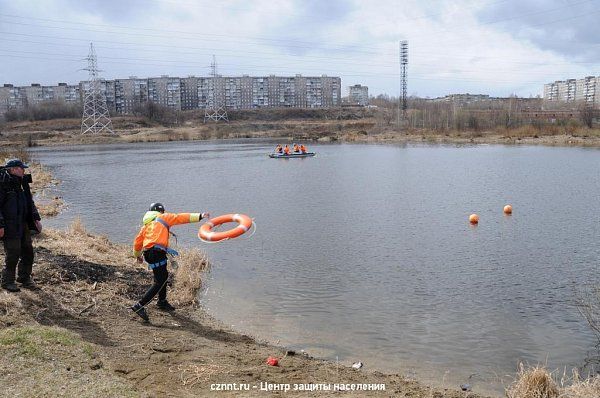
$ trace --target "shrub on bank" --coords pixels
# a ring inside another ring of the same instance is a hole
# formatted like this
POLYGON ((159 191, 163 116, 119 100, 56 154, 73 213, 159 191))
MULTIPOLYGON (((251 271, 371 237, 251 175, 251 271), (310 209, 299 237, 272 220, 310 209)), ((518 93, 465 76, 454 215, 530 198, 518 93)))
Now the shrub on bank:
POLYGON ((563 374, 558 382, 555 375, 542 366, 526 367, 521 364, 516 379, 506 390, 506 396, 509 398, 587 398, 600 397, 600 375, 581 379, 578 372, 574 369, 572 377, 563 374))

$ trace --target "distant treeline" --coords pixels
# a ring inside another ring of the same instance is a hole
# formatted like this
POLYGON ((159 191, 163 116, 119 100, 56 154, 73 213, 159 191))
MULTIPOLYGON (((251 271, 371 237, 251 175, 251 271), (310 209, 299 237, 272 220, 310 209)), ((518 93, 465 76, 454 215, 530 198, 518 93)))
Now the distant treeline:
POLYGON ((62 101, 49 101, 34 105, 26 106, 25 108, 17 110, 8 110, 4 115, 4 119, 7 121, 27 121, 46 120, 66 118, 81 118, 82 114, 82 109, 80 104, 68 104, 62 101))

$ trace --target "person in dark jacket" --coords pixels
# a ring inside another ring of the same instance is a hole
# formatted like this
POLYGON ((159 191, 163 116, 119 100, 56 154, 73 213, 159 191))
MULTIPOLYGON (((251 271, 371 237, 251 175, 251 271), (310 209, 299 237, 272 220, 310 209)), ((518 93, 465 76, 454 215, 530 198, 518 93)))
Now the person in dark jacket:
POLYGON ((0 236, 3 240, 5 255, 5 264, 2 274, 1 287, 10 292, 16 292, 21 291, 15 282, 16 272, 18 267, 18 276, 16 280, 25 288, 33 289, 37 288, 31 277, 34 255, 31 238, 31 231, 41 232, 42 227, 40 216, 33 200, 29 185, 31 181, 30 175, 25 175, 25 169, 29 167, 18 159, 10 159, 0 171, 0 236))

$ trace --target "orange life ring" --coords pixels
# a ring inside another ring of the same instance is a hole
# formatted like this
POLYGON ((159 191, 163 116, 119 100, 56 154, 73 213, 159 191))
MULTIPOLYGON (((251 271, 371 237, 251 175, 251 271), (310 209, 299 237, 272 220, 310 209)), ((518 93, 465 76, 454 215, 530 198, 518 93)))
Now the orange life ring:
POLYGON ((214 241, 214 242, 238 237, 250 229, 253 222, 249 216, 241 214, 226 214, 211 219, 202 225, 199 230, 198 235, 199 239, 206 241, 214 241), (212 227, 231 222, 236 222, 240 224, 232 229, 220 232, 212 232, 212 227))

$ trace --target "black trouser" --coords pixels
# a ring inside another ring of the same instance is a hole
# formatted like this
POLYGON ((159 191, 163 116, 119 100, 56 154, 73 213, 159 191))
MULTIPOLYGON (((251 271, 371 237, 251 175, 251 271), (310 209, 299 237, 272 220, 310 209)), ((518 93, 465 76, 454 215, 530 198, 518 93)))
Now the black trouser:
MULTIPOLYGON (((139 302, 144 306, 152 300, 158 292, 158 300, 166 300, 168 272, 166 262, 165 265, 159 266, 153 269, 154 279, 154 283, 147 291, 139 302)), ((166 252, 159 249, 152 248, 144 252, 144 257, 147 263, 152 264, 161 262, 167 260, 166 252)))
POLYGON ((3 239, 5 254, 5 266, 2 273, 2 285, 10 284, 15 282, 15 275, 18 267, 18 280, 21 282, 25 282, 31 278, 32 268, 34 259, 34 255, 30 232, 26 227, 21 239, 15 238, 5 238, 3 239))

